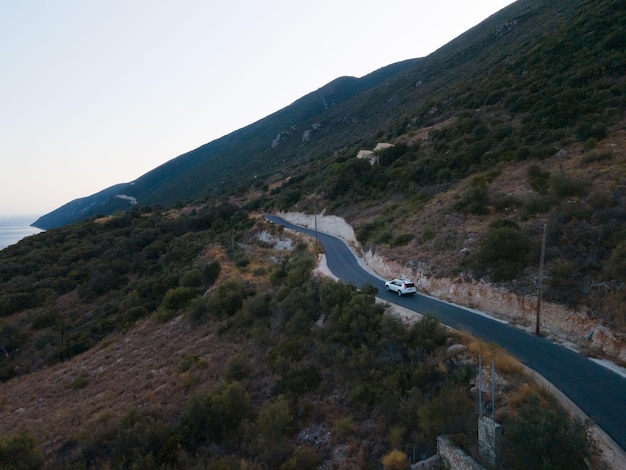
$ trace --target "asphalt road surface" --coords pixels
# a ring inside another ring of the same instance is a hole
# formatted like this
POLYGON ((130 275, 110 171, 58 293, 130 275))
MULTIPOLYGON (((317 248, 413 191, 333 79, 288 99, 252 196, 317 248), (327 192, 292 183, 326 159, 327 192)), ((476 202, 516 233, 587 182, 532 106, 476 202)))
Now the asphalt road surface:
POLYGON ((626 452, 626 378, 566 348, 517 328, 463 308, 422 295, 400 297, 384 290, 384 282, 361 267, 354 255, 343 241, 333 236, 291 224, 274 215, 266 215, 267 220, 316 237, 324 245, 328 267, 332 273, 340 279, 359 287, 370 284, 378 288, 378 297, 425 315, 432 315, 445 325, 468 332, 477 338, 500 345, 504 350, 544 377, 578 406, 626 452))

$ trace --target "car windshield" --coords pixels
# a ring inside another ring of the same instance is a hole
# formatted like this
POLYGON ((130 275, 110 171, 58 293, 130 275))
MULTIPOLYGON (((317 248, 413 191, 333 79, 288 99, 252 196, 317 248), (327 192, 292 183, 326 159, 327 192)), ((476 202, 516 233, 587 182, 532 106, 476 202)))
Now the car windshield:
POLYGON ((411 282, 406 282, 404 283, 405 287, 409 288, 410 287, 414 287, 414 284, 411 282))

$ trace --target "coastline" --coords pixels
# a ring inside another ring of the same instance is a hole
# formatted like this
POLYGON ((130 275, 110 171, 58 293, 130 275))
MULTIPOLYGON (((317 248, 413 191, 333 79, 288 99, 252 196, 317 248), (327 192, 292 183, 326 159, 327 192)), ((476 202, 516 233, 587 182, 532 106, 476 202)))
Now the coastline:
POLYGON ((0 215, 0 251, 16 243, 29 236, 43 232, 45 230, 31 226, 31 224, 39 217, 37 215, 25 214, 0 215))

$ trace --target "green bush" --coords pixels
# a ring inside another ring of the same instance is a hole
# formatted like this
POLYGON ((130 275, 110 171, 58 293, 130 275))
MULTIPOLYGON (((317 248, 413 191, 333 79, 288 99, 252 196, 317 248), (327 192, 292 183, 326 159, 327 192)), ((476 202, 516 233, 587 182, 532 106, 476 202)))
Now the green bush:
POLYGON ((203 393, 197 393, 190 398, 182 418, 181 427, 183 437, 189 448, 193 450, 203 445, 221 442, 224 438, 234 439, 239 435, 240 427, 244 420, 249 419, 252 411, 250 396, 239 382, 233 382, 228 384, 220 384, 203 393))
POLYGON ((227 360, 225 378, 230 381, 235 381, 240 382, 248 378, 251 372, 250 358, 247 354, 241 353, 237 353, 227 360))
POLYGON ((289 446, 286 438, 293 419, 292 415, 288 402, 285 398, 281 397, 274 401, 266 401, 262 406, 257 417, 255 430, 256 434, 255 441, 255 446, 264 463, 271 468, 278 468, 289 454, 289 446))
POLYGON ((213 261, 206 265, 203 269, 202 274, 203 272, 203 280, 208 284, 213 284, 218 278, 221 271, 221 264, 217 261, 213 261))
POLYGON ((234 280, 227 280, 218 287, 209 298, 208 305, 210 313, 221 319, 232 316, 242 307, 244 300, 247 296, 247 289, 241 284, 234 280))
POLYGON ((495 209, 499 212, 507 212, 524 206, 523 202, 519 198, 512 196, 506 195, 508 196, 501 197, 494 201, 494 205, 495 209))
POLYGON ((293 453, 293 455, 280 466, 280 470, 313 470, 318 469, 321 462, 321 457, 317 450, 307 447, 298 447, 293 453))
POLYGON ((309 365, 292 370, 283 375, 283 377, 277 382, 276 389, 277 393, 286 395, 295 398, 305 393, 314 391, 319 385, 322 379, 320 374, 314 366, 309 365))
POLYGON ((195 355, 185 355, 179 364, 178 371, 181 373, 183 373, 201 366, 202 364, 207 365, 200 358, 199 356, 195 355))
POLYGON ((537 164, 533 164, 528 167, 527 172, 528 181, 532 189, 541 194, 546 194, 549 188, 550 175, 550 171, 543 171, 537 164))
POLYGON ((479 242, 479 248, 475 260, 477 270, 487 270, 494 282, 498 282, 512 279, 523 270, 527 263, 528 254, 530 250, 530 242, 514 221, 500 220, 491 224, 487 233, 479 242))
POLYGON ((563 409, 559 407, 554 398, 547 396, 549 406, 541 405, 538 395, 532 395, 522 407, 515 414, 511 414, 504 422, 502 467, 512 470, 534 468, 573 470, 577 469, 584 470, 588 468, 585 462, 591 458, 591 446, 587 432, 587 427, 585 423, 577 419, 571 419, 563 409))
POLYGON ((556 196, 562 198, 580 196, 586 196, 590 185, 588 181, 566 177, 568 176, 562 174, 560 175, 556 175, 550 178, 550 189, 556 196))
POLYGON ((487 206, 489 202, 487 182, 486 178, 482 177, 474 177, 468 189, 461 195, 461 199, 455 204, 455 210, 474 215, 484 215, 488 213, 488 208, 487 206))
POLYGON ((193 268, 186 272, 181 276, 180 282, 181 286, 191 288, 200 288, 203 284, 203 274, 198 268, 193 268))
POLYGON ((44 457, 42 452, 37 446, 35 439, 26 432, 21 434, 6 434, 0 437, 0 468, 7 470, 35 470, 44 468, 44 457))
POLYGON ((70 465, 66 468, 114 468, 121 469, 144 468, 171 468, 176 463, 181 446, 174 427, 170 426, 162 417, 155 413, 140 411, 132 407, 120 420, 115 419, 110 415, 105 414, 100 416, 95 424, 79 434, 74 441, 76 445, 75 451, 68 455, 70 465))
POLYGON ((405 233, 399 235, 392 240, 391 245, 391 246, 396 247, 404 246, 408 244, 414 237, 414 235, 409 233, 405 233))
POLYGON ((417 413, 419 417, 419 425, 425 432, 434 437, 440 434, 446 434, 462 432, 467 430, 468 419, 471 415, 471 410, 474 405, 473 400, 468 396, 465 384, 454 385, 448 384, 441 388, 431 399, 426 401, 418 408, 417 413))
POLYGON ((259 319, 269 317, 271 314, 271 307, 270 303, 271 297, 268 295, 257 294, 246 298, 242 305, 242 309, 247 318, 251 320, 259 319))
POLYGON ((621 282, 626 282, 626 241, 622 241, 614 248, 610 256, 607 266, 607 271, 608 275, 617 280, 621 282))
POLYGON ((541 195, 527 201, 524 206, 524 214, 526 218, 533 217, 538 214, 542 214, 546 213, 550 210, 554 203, 553 197, 546 195, 541 195))
POLYGON ((198 290, 190 287, 177 287, 167 291, 163 299, 162 304, 163 307, 169 310, 179 310, 188 306, 191 300, 198 295, 198 290))
POLYGON ((195 323, 201 322, 208 317, 209 307, 209 301, 207 297, 202 296, 192 299, 188 307, 186 308, 185 313, 190 320, 195 323))
POLYGON ((87 387, 89 383, 87 374, 83 372, 78 375, 74 380, 72 384, 72 388, 75 390, 81 389, 87 387))
POLYGON ((559 259, 550 265, 547 273, 545 285, 545 296, 546 300, 557 301, 572 306, 578 304, 584 292, 580 282, 580 271, 574 262, 569 261, 565 259, 559 259))

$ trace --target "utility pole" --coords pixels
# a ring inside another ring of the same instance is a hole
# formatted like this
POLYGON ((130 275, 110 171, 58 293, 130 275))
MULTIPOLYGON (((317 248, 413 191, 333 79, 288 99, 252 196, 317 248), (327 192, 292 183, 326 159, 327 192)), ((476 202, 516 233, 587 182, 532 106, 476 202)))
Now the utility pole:
POLYGON ((479 383, 479 389, 478 393, 479 403, 479 417, 482 417, 483 413, 482 400, 482 355, 479 355, 478 379, 479 383))
POLYGON ((540 321, 541 301, 542 297, 543 277, 544 262, 546 239, 546 226, 544 223, 543 228, 542 243, 539 273, 538 290, 538 295, 536 317, 536 324, 535 333, 538 337, 540 334, 540 321))
POLYGON ((317 204, 315 201, 314 206, 314 220, 315 232, 316 248, 317 250, 318 241, 318 237, 317 218, 317 204))

